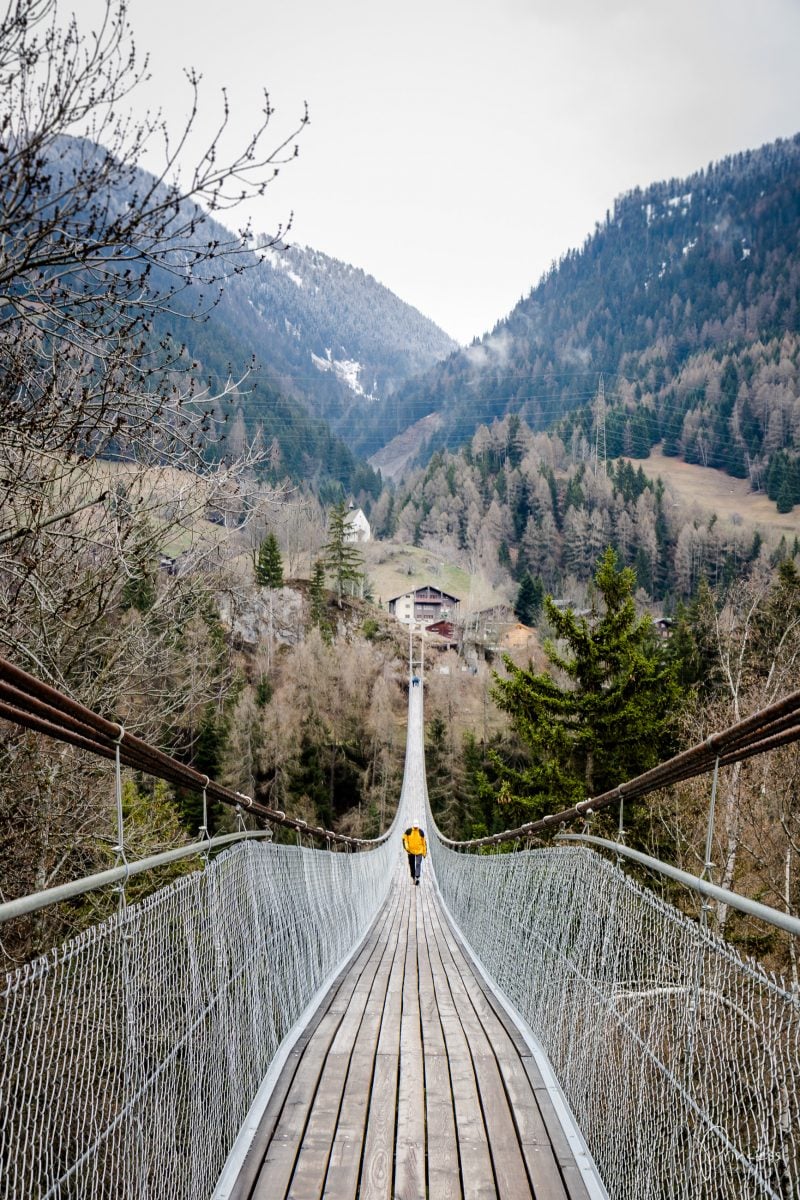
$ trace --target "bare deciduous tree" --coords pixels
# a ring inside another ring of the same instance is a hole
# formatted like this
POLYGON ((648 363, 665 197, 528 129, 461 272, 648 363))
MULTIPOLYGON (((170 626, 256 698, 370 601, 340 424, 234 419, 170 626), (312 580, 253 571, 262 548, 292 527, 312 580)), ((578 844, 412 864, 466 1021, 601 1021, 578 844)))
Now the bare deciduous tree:
MULTIPOLYGON (((58 0, 9 0, 0 26, 0 648, 24 666, 141 733, 190 754, 205 709, 223 704, 232 670, 214 613, 221 539, 203 517, 221 515, 220 535, 254 510, 254 460, 249 449, 212 467, 204 459, 206 420, 242 381, 231 378, 210 396, 174 331, 209 312, 229 277, 259 263, 245 228, 231 234, 216 221, 244 199, 261 195, 296 150, 295 138, 308 120, 304 113, 288 136, 273 137, 273 109, 266 94, 255 132, 231 156, 224 153, 230 107, 224 95, 217 132, 187 161, 198 134, 199 77, 187 72, 187 116, 181 129, 168 129, 159 114, 135 120, 128 111, 129 96, 144 82, 148 64, 137 57, 125 0, 98 0, 92 28, 63 12, 58 0), (159 573, 159 555, 169 546, 182 551, 180 569, 159 573)), ((6 727, 0 745, 4 768, 0 809, 28 816, 1 822, 6 832, 0 857, 16 864, 19 887, 35 887, 98 861, 96 841, 112 800, 104 765, 93 784, 89 767, 70 750, 62 754, 6 727), (45 821, 58 825, 60 849, 47 834, 45 821)))
MULTIPOLYGON (((308 118, 271 150, 263 145, 274 112, 266 95, 258 127, 238 153, 223 161, 220 149, 230 114, 225 96, 218 133, 202 148, 193 166, 183 159, 197 120, 198 78, 188 72, 188 117, 176 134, 157 116, 134 121, 126 111, 127 97, 142 83, 147 63, 138 63, 124 0, 103 0, 97 29, 85 33, 74 16, 63 19, 57 0, 13 0, 0 23, 0 245, 0 537, 5 617, 18 614, 26 601, 62 621, 77 593, 53 577, 58 548, 68 546, 82 566, 114 557, 123 578, 136 569, 128 554, 141 513, 121 503, 86 464, 106 457, 146 466, 156 463, 207 473, 202 454, 204 418, 214 400, 199 387, 190 362, 167 328, 206 311, 229 276, 258 262, 246 243, 247 229, 231 234, 211 219, 250 196, 262 194, 283 163, 296 154, 295 137, 308 118), (160 169, 149 175, 139 165, 144 153, 160 148, 160 169)), ((19 629, 14 649, 23 650, 27 619, 3 622, 19 629)), ((85 580, 98 600, 110 591, 85 580)), ((227 467, 221 492, 232 495, 227 467)), ((237 392, 230 380, 222 392, 237 392)))

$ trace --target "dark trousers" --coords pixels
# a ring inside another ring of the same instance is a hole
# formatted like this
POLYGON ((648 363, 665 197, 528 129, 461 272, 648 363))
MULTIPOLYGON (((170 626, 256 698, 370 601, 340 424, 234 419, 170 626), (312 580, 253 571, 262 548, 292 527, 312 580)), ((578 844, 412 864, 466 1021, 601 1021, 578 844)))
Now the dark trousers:
POLYGON ((408 853, 409 866, 412 879, 419 879, 421 875, 421 869, 423 856, 410 853, 408 853))

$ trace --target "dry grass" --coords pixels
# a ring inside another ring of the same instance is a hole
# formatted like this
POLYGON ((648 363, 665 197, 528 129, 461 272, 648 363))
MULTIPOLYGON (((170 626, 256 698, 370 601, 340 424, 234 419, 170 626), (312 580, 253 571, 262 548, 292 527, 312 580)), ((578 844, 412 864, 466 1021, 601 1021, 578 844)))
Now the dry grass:
POLYGON ((364 543, 360 548, 364 552, 366 570, 371 581, 376 602, 382 607, 386 607, 390 599, 400 596, 419 586, 430 584, 459 598, 462 611, 479 609, 506 602, 508 598, 482 580, 427 549, 404 544, 384 541, 364 543))
POLYGON ((149 519, 157 529, 164 528, 161 551, 172 558, 191 549, 217 547, 231 540, 234 532, 210 521, 203 515, 205 506, 214 496, 214 481, 170 465, 144 467, 134 462, 93 459, 65 475, 62 486, 67 489, 90 484, 109 489, 123 486, 129 504, 138 506, 141 514, 149 519))
POLYGON ((676 502, 690 508, 696 508, 710 515, 715 512, 720 521, 730 521, 733 525, 761 531, 762 536, 773 535, 776 542, 784 533, 788 538, 800 534, 800 508, 788 514, 779 514, 774 503, 765 494, 751 491, 748 480, 736 479, 719 470, 686 463, 677 458, 664 456, 659 447, 655 447, 647 460, 629 460, 634 468, 641 466, 647 476, 653 479, 660 477, 668 488, 674 490, 676 502))

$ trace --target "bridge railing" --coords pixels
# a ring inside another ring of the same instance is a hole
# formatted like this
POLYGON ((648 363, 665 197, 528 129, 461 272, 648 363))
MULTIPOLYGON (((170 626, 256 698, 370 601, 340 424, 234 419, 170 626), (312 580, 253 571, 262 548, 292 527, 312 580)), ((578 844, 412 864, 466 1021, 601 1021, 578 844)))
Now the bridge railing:
POLYGON ((0 984, 0 1045, 4 1046, 0 1083, 0 1194, 5 1200, 38 1199, 209 1196, 277 1047, 320 986, 354 948, 385 898, 397 850, 392 838, 371 853, 337 853, 248 841, 228 850, 208 864, 9 975, 0 984))
POLYGON ((449 850, 433 837, 431 847, 438 886, 459 928, 489 974, 529 1025, 548 1056, 608 1190, 615 1200, 766 1197, 783 1200, 800 1195, 800 1001, 758 966, 626 876, 621 869, 588 848, 559 847, 493 855, 466 855, 449 850))
POLYGON ((614 864, 585 845, 519 849, 531 832, 564 828, 567 821, 658 787, 778 746, 800 737, 800 692, 613 791, 561 813, 491 837, 456 843, 439 835, 429 813, 431 855, 439 889, 456 923, 490 977, 527 1022, 548 1057, 608 1190, 615 1200, 742 1200, 746 1197, 786 1200, 800 1196, 800 996, 716 935, 625 875, 620 856, 627 856, 797 935, 800 931, 798 918, 729 893, 612 842, 580 835, 574 840, 599 843, 618 855, 614 864), (504 842, 517 842, 516 853, 490 853, 504 842))
MULTIPOLYGON (((400 809, 389 832, 372 843, 314 828, 251 802, 248 809, 303 833, 315 833, 341 852, 266 843, 256 832, 143 901, 127 906, 122 893, 118 914, 0 979, 0 1199, 5 1200, 117 1200, 121 1197, 202 1197, 210 1195, 276 1051, 314 995, 352 953, 385 900, 399 855, 400 809)), ((3 663, 0 714, 55 736, 93 742, 108 756, 211 793, 209 780, 137 741, 43 685, 21 687, 15 668, 3 663)), ((7 918, 63 899, 61 888, 7 906, 7 918)), ((113 881, 102 877, 65 884, 72 895, 113 881)), ((157 863, 123 863, 107 874, 116 878, 157 863)), ((213 797, 238 805, 248 799, 214 785, 213 797)), ((168 854, 204 852, 213 844, 206 838, 168 854)))
POLYGON ((117 779, 118 854, 124 858, 124 831, 121 812, 120 773, 122 767, 129 767, 203 796, 203 825, 200 831, 207 838, 207 803, 212 800, 297 832, 350 848, 370 848, 382 839, 355 838, 307 823, 256 801, 248 795, 228 788, 139 738, 120 724, 89 709, 63 692, 45 683, 8 660, 0 656, 0 718, 32 731, 88 751, 92 754, 115 762, 117 779))

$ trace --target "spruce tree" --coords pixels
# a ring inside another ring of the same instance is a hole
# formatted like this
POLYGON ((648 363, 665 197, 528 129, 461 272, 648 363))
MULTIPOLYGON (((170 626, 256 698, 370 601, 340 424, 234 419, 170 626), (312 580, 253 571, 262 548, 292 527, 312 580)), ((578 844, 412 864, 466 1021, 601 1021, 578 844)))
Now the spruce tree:
POLYGON ((549 596, 544 599, 547 616, 556 637, 544 645, 553 673, 518 668, 509 657, 505 658, 506 678, 496 676, 492 694, 499 707, 510 715, 511 723, 528 753, 528 761, 510 766, 490 751, 502 781, 502 801, 513 805, 515 815, 527 819, 598 794, 651 767, 671 751, 670 732, 682 696, 674 670, 648 615, 637 619, 633 597, 636 579, 630 567, 618 571, 615 551, 608 549, 598 565, 593 609, 589 616, 578 616, 570 609, 560 611, 549 596), (562 685, 555 672, 567 677, 570 683, 562 685))
POLYGON ((682 687, 691 688, 703 701, 719 688, 722 682, 719 654, 715 633, 716 601, 708 582, 702 578, 696 592, 688 606, 680 603, 676 610, 672 633, 666 648, 667 655, 673 664, 676 677, 682 687))
POLYGON ((314 564, 309 590, 310 598, 310 623, 319 629, 325 641, 329 641, 331 636, 331 628, 327 618, 325 596, 325 570, 324 563, 318 559, 314 564))
POLYGON ((275 534, 271 533, 261 542, 255 564, 255 573, 256 581, 259 585, 270 588, 283 587, 283 571, 281 554, 275 534))
POLYGON ((777 512, 781 514, 790 513, 794 506, 793 490, 788 472, 783 477, 777 491, 776 502, 777 512))
POLYGON ((347 519, 347 510, 343 499, 331 509, 328 530, 329 539, 323 548, 324 556, 323 561, 326 569, 333 578, 339 608, 342 608, 342 598, 349 585, 351 590, 362 581, 363 556, 351 538, 350 529, 347 519))
POLYGON ((541 612, 543 597, 543 587, 540 580, 534 580, 527 571, 521 579, 514 608, 514 612, 521 623, 527 626, 531 626, 535 624, 541 612))

